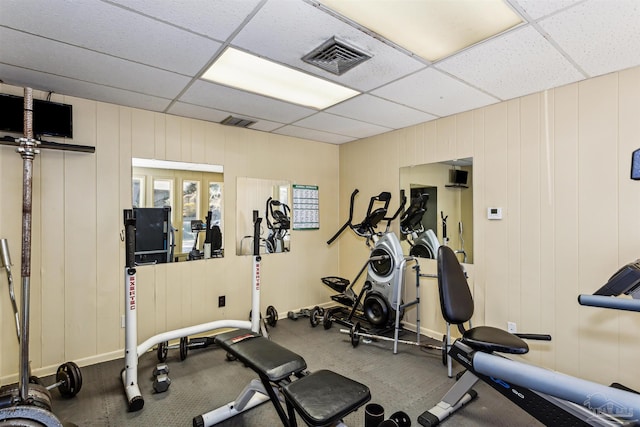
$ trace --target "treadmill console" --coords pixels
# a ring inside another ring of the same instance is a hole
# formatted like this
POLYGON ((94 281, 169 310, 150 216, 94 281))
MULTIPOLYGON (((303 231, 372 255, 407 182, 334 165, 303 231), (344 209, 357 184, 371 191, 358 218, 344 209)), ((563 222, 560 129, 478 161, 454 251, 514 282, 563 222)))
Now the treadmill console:
POLYGON ((594 295, 612 296, 616 296, 624 293, 628 295, 634 293, 635 290, 640 291, 639 286, 640 288, 640 259, 637 260, 622 267, 608 280, 608 282, 595 292, 594 295))

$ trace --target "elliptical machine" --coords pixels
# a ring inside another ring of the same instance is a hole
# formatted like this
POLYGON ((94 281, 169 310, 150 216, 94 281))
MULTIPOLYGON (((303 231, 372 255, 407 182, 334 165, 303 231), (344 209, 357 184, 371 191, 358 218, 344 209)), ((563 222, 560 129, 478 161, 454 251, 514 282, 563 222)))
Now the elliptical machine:
POLYGON ((409 207, 402 216, 400 220, 400 232, 407 237, 407 241, 411 247, 409 254, 416 257, 423 258, 436 259, 437 255, 437 250, 440 245, 436 234, 432 229, 426 230, 422 222, 422 218, 427 209, 427 202, 430 196, 426 193, 422 193, 417 197, 412 200, 409 207))
MULTIPOLYGON (((355 189, 351 195, 350 202, 349 218, 333 237, 326 242, 330 244, 338 238, 346 228, 351 228, 358 236, 365 237, 367 246, 372 249, 369 257, 352 282, 344 278, 333 276, 322 278, 322 282, 339 293, 330 297, 342 306, 326 309, 322 318, 325 330, 331 328, 332 321, 351 328, 358 321, 363 322, 376 332, 383 333, 392 329, 398 313, 403 317, 404 309, 401 303, 398 290, 403 285, 406 263, 398 237, 389 230, 391 222, 397 218, 404 207, 404 199, 392 217, 386 217, 391 196, 390 192, 383 192, 376 196, 371 197, 366 215, 362 221, 356 224, 352 223, 355 198, 359 191, 355 189), (366 280, 358 294, 352 288, 366 269, 367 275, 366 280), (387 221, 385 232, 377 232, 376 228, 380 221, 387 221)), ((316 313, 312 313, 310 325, 315 326, 319 323, 316 313)))
POLYGON ((265 245, 267 253, 277 253, 286 252, 290 250, 286 244, 288 234, 290 229, 290 209, 288 205, 284 203, 269 197, 266 203, 265 214, 266 223, 269 230, 269 234, 265 240, 265 245))

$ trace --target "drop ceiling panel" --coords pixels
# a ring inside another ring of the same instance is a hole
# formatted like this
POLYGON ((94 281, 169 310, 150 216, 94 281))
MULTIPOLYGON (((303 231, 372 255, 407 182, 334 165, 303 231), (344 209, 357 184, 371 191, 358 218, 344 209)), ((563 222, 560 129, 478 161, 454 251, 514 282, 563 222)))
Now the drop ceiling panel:
POLYGON ((355 140, 356 138, 349 137, 311 129, 294 126, 286 126, 274 131, 274 133, 317 141, 335 144, 341 144, 355 140))
POLYGON ((312 114, 317 110, 294 105, 284 102, 223 86, 198 80, 184 93, 180 100, 189 103, 229 112, 240 115, 244 115, 281 123, 289 123, 312 114))
POLYGON ((636 0, 592 0, 543 20, 538 23, 565 52, 571 56, 590 76, 595 76, 634 66, 640 63, 640 3, 636 0))
POLYGON ((584 0, 547 0, 543 1, 539 0, 506 0, 511 3, 522 8, 522 10, 532 18, 536 20, 549 15, 567 7, 575 5, 584 0))
MULTIPOLYGON (((103 2, 92 2, 53 0, 28 1, 3 3, 0 24, 9 27, 31 33, 37 33, 44 37, 148 65, 185 74, 193 74, 202 69, 222 44, 144 16, 103 2), (57 17, 41 15, 43 10, 54 10, 57 17)), ((11 48, 9 44, 2 48, 11 48)))
POLYGON ((460 53, 437 64, 437 68, 441 69, 503 100, 509 99, 563 85, 583 79, 583 75, 537 31, 533 27, 527 26, 515 30, 481 44, 472 49, 460 53))
POLYGON ((393 129, 397 129, 432 120, 436 118, 435 116, 367 94, 363 94, 339 104, 326 110, 326 112, 353 119, 393 129))
POLYGON ((332 133, 335 133, 356 138, 361 138, 386 132, 393 129, 380 126, 327 113, 321 112, 293 123, 297 126, 323 131, 330 129, 332 133))
POLYGON ((186 117, 190 117, 213 122, 220 122, 230 115, 229 113, 211 108, 208 108, 182 102, 175 102, 166 112, 170 114, 186 117))
POLYGON ((249 51, 336 82, 361 91, 370 90, 424 67, 423 63, 396 50, 348 24, 333 18, 325 12, 302 1, 276 1, 266 3, 241 32, 233 39, 232 44, 249 51), (340 77, 306 63, 300 59, 333 36, 334 36, 370 54, 372 58, 358 65, 340 77))
POLYGON ((477 108, 495 103, 497 99, 478 90, 433 68, 429 68, 397 81, 372 92, 372 94, 428 113, 435 116, 445 116, 477 108))
POLYGON ((0 27, 0 38, 4 47, 0 51, 0 62, 38 71, 44 71, 51 74, 136 92, 166 98, 174 98, 190 80, 184 76, 112 57, 107 55, 15 31, 0 27), (50 56, 51 52, 55 52, 55 60, 51 60, 50 56), (9 50, 6 46, 12 46, 9 50))
POLYGON ((244 119, 256 121, 256 123, 248 127, 251 129, 269 132, 283 126, 283 124, 241 115, 233 114, 227 112, 214 109, 181 102, 177 102, 169 108, 167 113, 185 117, 190 117, 212 122, 220 122, 231 115, 244 119))
POLYGON ((213 38, 219 41, 224 41, 233 33, 260 2, 260 0, 173 0, 169 1, 147 0, 111 0, 111 2, 119 4, 165 22, 171 23, 187 30, 213 38))
POLYGON ((153 111, 163 111, 169 104, 171 100, 141 94, 119 89, 71 79, 3 64, 0 64, 0 75, 6 83, 17 86, 28 86, 38 90, 51 91, 54 87, 56 92, 66 95, 137 108, 153 111))

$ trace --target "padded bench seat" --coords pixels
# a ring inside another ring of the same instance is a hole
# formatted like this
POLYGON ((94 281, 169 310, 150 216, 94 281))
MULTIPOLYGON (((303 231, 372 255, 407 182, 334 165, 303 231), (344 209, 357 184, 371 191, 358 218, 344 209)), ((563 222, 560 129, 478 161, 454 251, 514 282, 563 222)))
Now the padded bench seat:
MULTIPOLYGON (((289 420, 284 425, 296 426, 295 416, 292 412, 293 408, 308 425, 320 427, 330 425, 340 420, 370 400, 370 392, 367 386, 329 370, 322 370, 309 374, 305 373, 306 363, 301 356, 249 330, 241 329, 217 335, 215 339, 216 344, 257 373, 263 382, 268 392, 271 388, 268 383, 273 383, 279 386, 285 398, 289 414, 289 420), (300 377, 292 381, 291 376, 300 377)), ((283 412, 278 409, 280 404, 272 395, 271 399, 282 418, 283 412)))

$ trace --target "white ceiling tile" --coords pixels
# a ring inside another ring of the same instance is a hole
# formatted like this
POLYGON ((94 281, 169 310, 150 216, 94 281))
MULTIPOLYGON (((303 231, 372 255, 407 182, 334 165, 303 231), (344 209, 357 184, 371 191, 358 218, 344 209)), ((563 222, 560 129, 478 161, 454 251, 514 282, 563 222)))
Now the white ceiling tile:
POLYGON ((0 75, 5 83, 17 86, 24 86, 48 92, 55 88, 55 92, 66 95, 147 110, 154 111, 164 111, 171 100, 141 94, 119 89, 71 79, 3 64, 0 64, 0 75))
POLYGON ((206 121, 214 122, 218 123, 230 115, 230 113, 214 109, 181 102, 177 102, 167 109, 166 113, 186 117, 190 117, 206 121))
POLYGON ((230 112, 236 114, 249 116, 281 123, 289 123, 317 112, 316 110, 294 105, 277 100, 200 80, 198 80, 183 94, 180 100, 189 103, 230 112))
POLYGON ((635 66, 640 63, 640 2, 636 0, 590 0, 539 22, 540 25, 561 48, 568 54, 591 76, 595 76, 635 66))
POLYGON ((331 132, 357 138, 361 138, 386 132, 393 129, 380 126, 327 113, 320 112, 311 116, 295 122, 294 125, 307 128, 323 131, 331 128, 331 132))
POLYGON ((575 5, 585 0, 507 0, 514 5, 519 5, 530 17, 536 20, 549 15, 567 7, 575 5))
POLYGON ((119 4, 166 22, 168 22, 193 32, 211 37, 220 41, 225 41, 247 17, 260 2, 260 0, 173 0, 169 1, 147 0, 110 0, 111 2, 119 4))
POLYGON ((201 70, 220 47, 220 43, 177 28, 106 3, 94 1, 41 0, 3 2, 3 11, 0 15, 0 24, 12 28, 99 52, 172 71, 191 75, 201 70), (43 19, 42 10, 53 11, 43 19))
POLYGON ((283 126, 283 124, 255 118, 243 115, 233 114, 227 112, 201 106, 179 102, 175 102, 167 111, 167 113, 186 117, 195 118, 212 122, 219 123, 226 118, 231 115, 235 117, 251 120, 257 122, 248 127, 251 129, 269 132, 283 126))
POLYGON ((334 18, 321 10, 305 2, 288 0, 267 2, 240 33, 233 39, 232 44, 276 61, 361 91, 368 91, 424 67, 423 63, 369 36, 352 26, 334 18), (372 58, 358 65, 341 76, 336 75, 304 62, 301 58, 318 47, 333 36, 371 54, 372 58))
POLYGON ((354 138, 322 131, 294 126, 288 125, 274 131, 274 133, 323 142, 335 144, 340 144, 352 141, 358 138, 354 138))
POLYGON ((581 80, 585 77, 537 31, 532 26, 525 26, 478 45, 442 61, 435 66, 456 77, 503 100, 514 98, 581 80))
POLYGON ((0 27, 0 39, 4 45, 0 52, 0 63, 11 64, 28 69, 45 72, 74 79, 166 98, 174 98, 191 79, 181 75, 135 63, 119 59, 92 51, 76 47, 20 32, 0 27), (55 52, 55 60, 51 60, 51 52, 55 52))
POLYGON ((497 102, 498 100, 472 87, 434 69, 429 68, 397 81, 372 92, 372 94, 428 113, 435 116, 445 116, 477 108, 497 102))
POLYGON ((326 110, 326 112, 394 129, 406 127, 435 119, 436 117, 427 113, 401 105, 367 94, 363 94, 339 104, 326 110))

